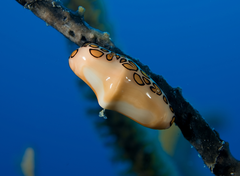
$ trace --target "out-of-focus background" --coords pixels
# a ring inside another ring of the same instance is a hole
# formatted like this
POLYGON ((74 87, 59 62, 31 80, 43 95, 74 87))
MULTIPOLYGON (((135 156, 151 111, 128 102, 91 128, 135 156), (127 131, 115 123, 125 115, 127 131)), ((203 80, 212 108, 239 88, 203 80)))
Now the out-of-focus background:
MULTIPOLYGON (((1 21, 0 36, 1 40, 0 87, 0 176, 23 176, 21 164, 25 150, 30 147, 34 150, 35 176, 69 175, 74 176, 91 176, 102 175, 106 176, 123 175, 135 175, 134 172, 130 172, 132 164, 130 160, 115 160, 113 156, 118 155, 117 145, 105 145, 110 141, 114 144, 114 137, 101 135, 102 131, 108 128, 99 128, 96 121, 106 121, 98 116, 99 107, 96 101, 91 100, 91 90, 80 81, 69 68, 68 57, 76 47, 58 32, 24 8, 15 1, 1 1, 1 21)), ((110 34, 115 44, 126 53, 148 65, 153 72, 163 76, 172 87, 181 87, 185 98, 198 110, 209 123, 214 128, 219 132, 222 139, 230 143, 230 149, 234 157, 240 159, 239 114, 240 60, 240 1, 206 0, 162 0, 138 1, 120 0, 105 0, 99 1, 89 0, 95 16, 110 34)), ((155 146, 154 155, 157 159, 155 165, 163 163, 173 170, 172 174, 164 175, 212 175, 194 148, 185 140, 177 129, 160 132, 136 125, 144 135, 149 146, 155 146)), ((73 8, 77 0, 63 2, 73 8)), ((136 138, 140 138, 136 132, 136 138)))

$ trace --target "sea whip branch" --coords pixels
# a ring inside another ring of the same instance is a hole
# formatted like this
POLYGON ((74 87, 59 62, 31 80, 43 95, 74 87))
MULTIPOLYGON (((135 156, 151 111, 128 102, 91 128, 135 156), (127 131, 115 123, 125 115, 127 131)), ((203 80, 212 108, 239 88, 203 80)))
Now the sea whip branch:
POLYGON ((173 88, 166 82, 164 78, 151 72, 147 66, 125 54, 113 44, 107 32, 102 32, 88 25, 84 20, 84 8, 80 6, 77 12, 73 12, 62 5, 59 1, 49 0, 15 0, 20 4, 31 11, 37 16, 56 29, 70 40, 80 46, 82 46, 86 41, 95 43, 114 52, 124 55, 134 60, 162 89, 167 96, 175 112, 176 116, 175 122, 182 132, 184 136, 196 149, 201 156, 205 164, 208 166, 212 173, 218 176, 240 176, 240 162, 233 157, 230 152, 228 143, 220 139, 218 133, 210 127, 207 123, 201 116, 198 111, 193 108, 182 96, 180 88, 173 88))

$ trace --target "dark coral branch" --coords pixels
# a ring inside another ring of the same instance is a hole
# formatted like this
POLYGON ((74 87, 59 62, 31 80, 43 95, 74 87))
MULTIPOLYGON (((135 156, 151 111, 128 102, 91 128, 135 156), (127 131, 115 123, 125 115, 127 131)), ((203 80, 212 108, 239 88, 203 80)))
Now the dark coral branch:
MULTIPOLYGON (((176 117, 175 123, 181 130, 185 138, 194 146, 201 156, 204 162, 215 175, 224 176, 240 175, 240 162, 233 157, 232 156, 229 150, 228 143, 220 139, 218 133, 210 127, 207 123, 201 116, 198 111, 193 108, 182 96, 180 88, 172 88, 162 77, 155 74, 150 71, 149 68, 138 61, 132 58, 142 69, 152 77, 163 90, 167 96, 172 106, 175 111, 176 117)), ((73 42, 80 46, 87 41, 96 43, 97 44, 108 49, 126 56, 122 51, 115 46, 109 37, 109 33, 105 33, 91 27, 84 21, 83 15, 83 11, 73 12, 63 6, 60 2, 51 0, 16 0, 19 4, 32 11, 37 16, 56 29, 73 42)))
POLYGON ((73 42, 80 46, 87 41, 98 43, 106 47, 110 47, 114 46, 112 42, 109 37, 109 34, 93 28, 86 23, 83 19, 83 14, 84 10, 80 10, 76 12, 74 12, 70 10, 63 6, 60 2, 51 0, 15 0, 18 2, 23 6, 28 9, 30 10, 37 16, 56 29, 60 32, 67 38, 73 42))

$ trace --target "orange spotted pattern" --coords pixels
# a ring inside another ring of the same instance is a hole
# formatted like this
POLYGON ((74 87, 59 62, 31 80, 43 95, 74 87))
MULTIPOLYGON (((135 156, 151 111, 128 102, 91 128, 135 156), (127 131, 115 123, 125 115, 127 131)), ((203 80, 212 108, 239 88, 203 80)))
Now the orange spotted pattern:
MULTIPOLYGON (((157 94, 158 96, 162 96, 163 101, 168 105, 172 113, 174 113, 172 106, 169 103, 167 98, 160 88, 141 68, 130 59, 127 58, 119 55, 110 51, 95 44, 90 43, 86 43, 82 46, 85 47, 89 46, 91 47, 89 50, 90 54, 94 57, 96 58, 100 58, 105 55, 105 57, 108 61, 112 61, 114 59, 119 60, 119 63, 123 65, 122 66, 128 70, 133 72, 133 78, 136 83, 140 86, 142 86, 147 85, 152 92, 157 94)), ((72 58, 73 57, 77 54, 78 50, 75 50, 71 55, 70 57, 72 58)), ((170 127, 174 122, 175 120, 175 116, 174 114, 170 123, 170 127)))
POLYGON ((128 61, 128 63, 123 63, 122 65, 127 69, 133 71, 138 71, 138 66, 137 68, 136 64, 131 61, 128 61))
POLYGON ((70 56, 70 58, 72 58, 78 53, 78 49, 77 49, 75 50, 74 50, 70 56))
POLYGON ((121 58, 120 60, 120 64, 121 63, 128 61, 124 58, 121 58))
POLYGON ((113 59, 114 54, 112 53, 108 54, 107 53, 106 58, 109 62, 110 61, 113 59))
POLYGON ((135 74, 134 72, 133 77, 135 81, 138 85, 143 86, 145 85, 140 75, 136 73, 135 74))
POLYGON ((98 58, 102 57, 104 54, 102 51, 95 49, 90 49, 89 51, 92 56, 98 58))

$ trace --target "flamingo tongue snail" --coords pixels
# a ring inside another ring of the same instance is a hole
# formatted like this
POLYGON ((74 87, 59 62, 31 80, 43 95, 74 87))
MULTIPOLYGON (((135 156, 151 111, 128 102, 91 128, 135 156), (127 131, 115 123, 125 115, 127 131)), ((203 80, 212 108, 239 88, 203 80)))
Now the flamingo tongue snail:
POLYGON ((91 87, 97 97, 99 105, 103 108, 116 111, 128 117, 146 127, 157 129, 165 129, 170 127, 173 123, 175 119, 175 114, 165 94, 153 80, 135 63, 130 59, 108 50, 92 43, 86 43, 80 48, 74 51, 69 58, 69 63, 70 67, 75 74, 91 87))

